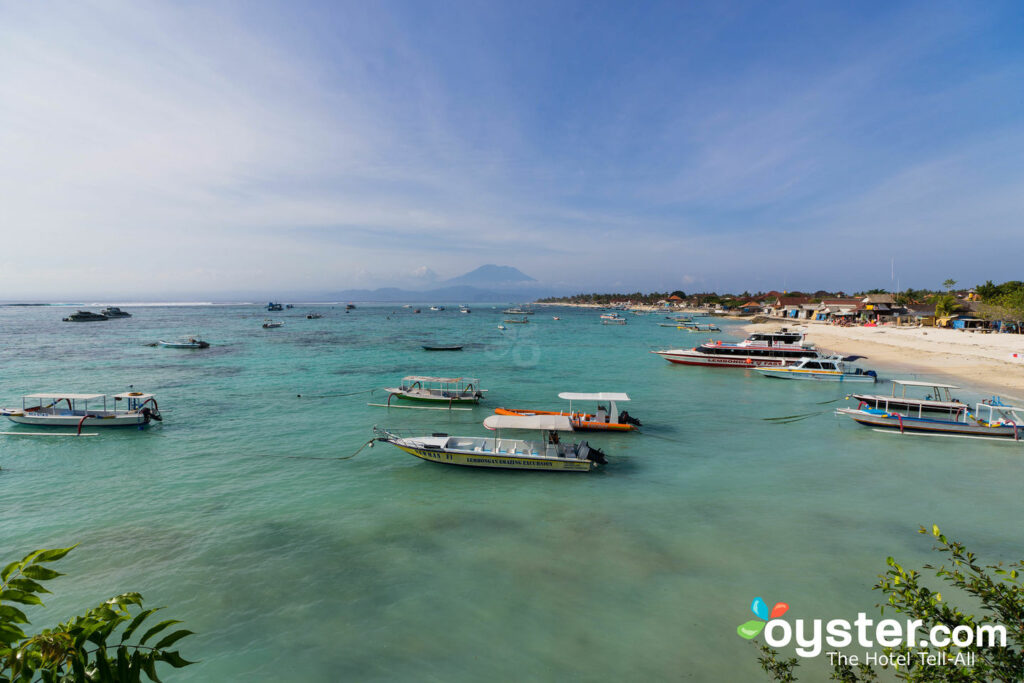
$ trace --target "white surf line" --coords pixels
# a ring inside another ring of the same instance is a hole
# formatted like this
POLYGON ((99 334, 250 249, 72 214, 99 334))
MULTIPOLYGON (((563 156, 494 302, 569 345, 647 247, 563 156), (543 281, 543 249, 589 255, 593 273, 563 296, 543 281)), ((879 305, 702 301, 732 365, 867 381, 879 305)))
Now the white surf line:
POLYGON ((472 408, 444 407, 434 407, 416 406, 394 405, 369 403, 368 406, 379 407, 392 408, 411 409, 432 410, 457 411, 472 411, 472 408))
POLYGON ((911 431, 906 431, 902 433, 894 430, 897 428, 889 429, 874 428, 871 430, 881 433, 886 433, 900 435, 923 436, 954 438, 965 438, 972 439, 991 440, 1001 442, 1005 442, 1022 443, 1019 441, 1015 441, 1010 437, 990 437, 952 434, 936 434, 911 431))
POLYGON ((27 436, 67 437, 76 437, 80 436, 84 437, 91 436, 98 436, 100 433, 90 433, 72 434, 56 433, 34 432, 25 432, 3 431, 0 435, 27 436))

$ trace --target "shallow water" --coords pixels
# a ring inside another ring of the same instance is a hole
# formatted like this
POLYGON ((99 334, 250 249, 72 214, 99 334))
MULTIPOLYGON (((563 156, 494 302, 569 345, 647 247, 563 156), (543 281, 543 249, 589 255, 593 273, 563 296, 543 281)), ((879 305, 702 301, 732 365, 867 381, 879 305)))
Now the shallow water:
MULTIPOLYGON (((793 617, 854 617, 879 602, 870 588, 889 554, 917 567, 928 560, 930 542, 915 529, 935 523, 990 561, 1018 559, 1024 445, 879 434, 832 415, 848 388, 769 380, 749 371, 673 366, 647 350, 692 345, 709 336, 658 327, 661 316, 629 316, 628 326, 601 326, 596 312, 560 309, 500 332, 501 307, 476 306, 471 315, 368 305, 346 314, 343 307, 318 307, 326 317, 307 321, 299 308, 272 315, 287 322, 281 329, 262 330, 266 312, 256 306, 138 307, 131 319, 75 324, 59 321, 73 308, 0 308, 1 405, 18 406, 22 394, 50 391, 117 393, 130 387, 156 393, 165 421, 146 430, 113 430, 85 439, 0 436, 0 563, 39 547, 82 545, 57 567, 70 575, 57 581, 37 624, 61 618, 118 592, 134 589, 200 634, 182 642, 184 656, 202 662, 167 677, 176 680, 620 680, 627 679, 762 680, 753 646, 736 636, 753 596, 790 603, 793 617), (384 444, 341 462, 370 438, 372 425, 472 435, 486 434, 480 423, 493 407, 559 408, 559 391, 627 391, 634 400, 624 407, 644 422, 643 434, 582 436, 609 454, 609 464, 594 475, 465 470, 420 461, 384 444), (478 376, 489 391, 485 405, 468 412, 389 410, 366 406, 406 373, 478 376), (198 332, 215 346, 197 351, 150 347, 154 340, 198 332), (422 343, 464 343, 462 353, 424 353, 422 343), (762 418, 809 413, 809 419, 781 425, 762 418)), ((728 323, 720 338, 740 337, 728 323)))

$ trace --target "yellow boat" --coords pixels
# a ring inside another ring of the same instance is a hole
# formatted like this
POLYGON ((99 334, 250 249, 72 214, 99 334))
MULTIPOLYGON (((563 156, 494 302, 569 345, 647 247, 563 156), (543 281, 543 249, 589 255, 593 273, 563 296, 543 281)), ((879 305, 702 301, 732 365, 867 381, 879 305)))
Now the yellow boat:
POLYGON ((630 400, 627 394, 602 392, 598 393, 578 393, 564 392, 559 394, 559 398, 570 401, 568 412, 519 409, 495 408, 496 415, 514 416, 563 416, 568 418, 575 430, 608 431, 633 431, 642 424, 625 411, 618 412, 617 402, 626 402, 630 400), (573 412, 572 401, 596 401, 599 405, 594 413, 573 412), (608 407, 604 406, 601 402, 608 402, 608 407))
POLYGON ((562 443, 558 432, 572 432, 573 428, 568 418, 560 416, 535 416, 529 417, 491 415, 484 422, 485 427, 496 432, 494 437, 459 436, 437 433, 426 436, 403 436, 395 432, 374 427, 375 439, 389 443, 418 458, 437 463, 470 467, 551 471, 587 472, 606 462, 604 454, 584 441, 577 443, 562 443), (542 439, 538 441, 501 438, 501 429, 524 429, 541 431, 542 439))

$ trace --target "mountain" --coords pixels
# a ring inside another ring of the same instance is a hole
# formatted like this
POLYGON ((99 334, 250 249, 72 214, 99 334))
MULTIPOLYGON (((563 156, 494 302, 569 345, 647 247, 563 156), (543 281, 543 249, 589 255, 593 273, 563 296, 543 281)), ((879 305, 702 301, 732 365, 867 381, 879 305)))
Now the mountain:
POLYGON ((523 273, 514 267, 486 264, 467 273, 444 281, 440 284, 451 286, 463 285, 500 288, 518 286, 536 281, 535 279, 523 273))

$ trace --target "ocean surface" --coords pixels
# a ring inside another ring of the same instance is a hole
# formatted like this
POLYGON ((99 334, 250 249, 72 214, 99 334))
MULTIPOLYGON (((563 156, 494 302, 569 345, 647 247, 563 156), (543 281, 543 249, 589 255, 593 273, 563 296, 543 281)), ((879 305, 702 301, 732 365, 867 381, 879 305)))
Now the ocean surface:
MULTIPOLYGON (((52 582, 46 608, 29 614, 38 626, 58 621, 123 591, 136 591, 199 634, 181 642, 184 657, 201 662, 182 671, 162 670, 166 681, 768 680, 756 664, 756 648, 735 634, 755 596, 791 604, 791 618, 854 618, 860 610, 874 616, 881 596, 870 589, 889 555, 913 567, 938 558, 917 526, 937 524, 989 562, 1019 559, 1024 445, 882 434, 833 415, 849 387, 769 380, 751 371, 673 366, 648 350, 690 346, 710 336, 656 326, 662 316, 629 316, 627 326, 602 326, 595 311, 540 308, 529 324, 498 330, 502 307, 474 306, 471 315, 362 304, 349 314, 340 306, 306 306, 270 315, 287 323, 281 329, 261 329, 266 312, 258 306, 127 306, 134 318, 94 323, 61 323, 74 307, 0 307, 0 406, 21 406, 20 395, 38 392, 116 393, 130 389, 155 392, 165 421, 146 429, 100 430, 100 437, 73 439, 0 435, 0 564, 40 547, 80 546, 54 567, 68 575, 52 582), (558 409, 558 392, 625 391, 634 399, 623 406, 645 424, 640 434, 581 436, 608 453, 609 464, 594 474, 488 471, 424 463, 384 443, 343 461, 372 437, 372 426, 469 435, 487 434, 481 423, 495 406, 558 409), (485 403, 469 412, 390 410, 365 405, 387 399, 381 390, 411 373, 478 377, 489 391, 485 403), (213 346, 196 352, 150 346, 158 339, 198 333, 213 346), (423 343, 464 343, 462 353, 425 353, 423 343), (305 320, 308 309, 324 313, 320 320, 305 320), (791 422, 765 419, 792 415, 806 418, 791 422)), ((807 665, 806 680, 824 677, 821 662, 807 665)), ((742 337, 729 322, 718 338, 742 337)), ((36 429, 2 421, 5 431, 36 429)), ((964 401, 983 397, 966 386, 964 401)))

